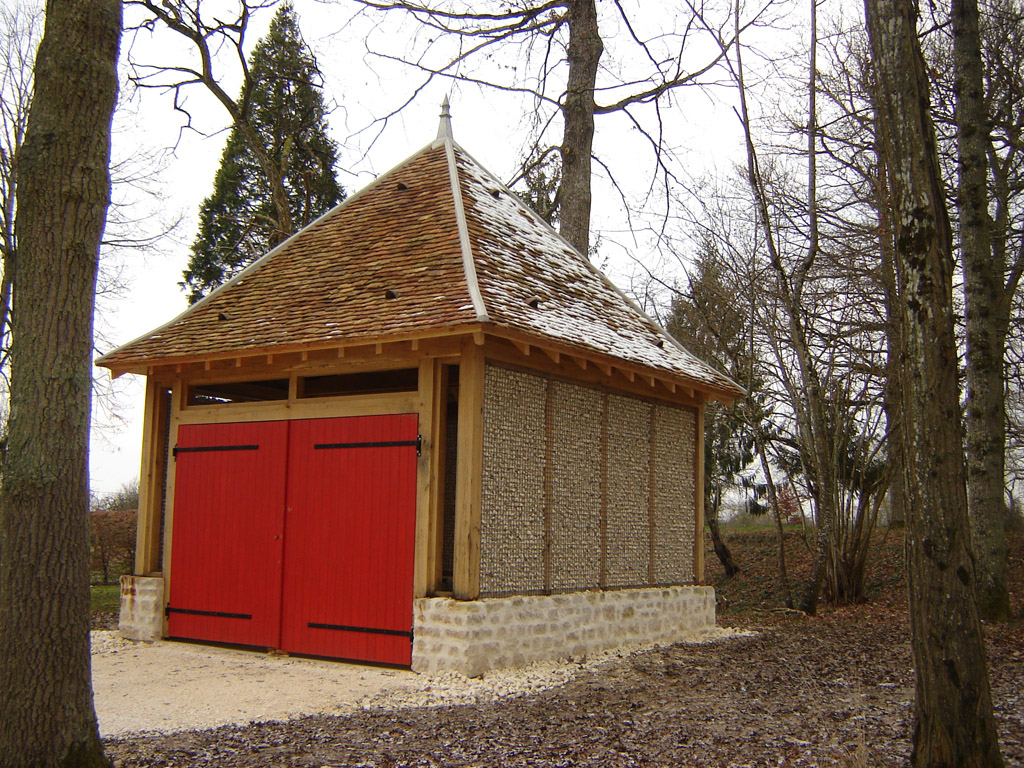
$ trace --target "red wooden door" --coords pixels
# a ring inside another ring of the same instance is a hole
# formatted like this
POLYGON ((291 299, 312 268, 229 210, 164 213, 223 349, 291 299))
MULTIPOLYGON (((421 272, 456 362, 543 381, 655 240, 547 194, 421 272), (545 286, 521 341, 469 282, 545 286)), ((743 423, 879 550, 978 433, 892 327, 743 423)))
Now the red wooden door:
POLYGON ((291 421, 282 611, 281 648, 294 653, 404 665, 411 664, 412 593, 415 525, 417 415, 406 414, 291 421))
POLYGON ((279 647, 280 611, 280 571, 282 562, 288 422, 181 425, 175 451, 175 483, 168 620, 170 637, 270 647, 279 647))

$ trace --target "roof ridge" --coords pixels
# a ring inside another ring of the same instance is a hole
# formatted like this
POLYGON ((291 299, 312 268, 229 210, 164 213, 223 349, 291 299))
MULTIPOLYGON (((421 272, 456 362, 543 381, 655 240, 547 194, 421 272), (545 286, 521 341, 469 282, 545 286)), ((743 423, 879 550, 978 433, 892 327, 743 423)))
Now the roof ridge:
POLYGON ((485 323, 489 321, 487 310, 483 300, 476 271, 475 261, 470 240, 458 169, 454 152, 456 145, 451 136, 437 138, 432 146, 440 144, 444 146, 455 213, 466 283, 478 322, 485 323))

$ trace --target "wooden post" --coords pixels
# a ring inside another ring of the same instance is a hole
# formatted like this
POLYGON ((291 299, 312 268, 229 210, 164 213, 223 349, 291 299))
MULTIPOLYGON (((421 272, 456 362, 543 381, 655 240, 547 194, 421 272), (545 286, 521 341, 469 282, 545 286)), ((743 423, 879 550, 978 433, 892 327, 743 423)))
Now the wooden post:
POLYGON ((648 444, 648 501, 647 518, 649 543, 647 568, 648 586, 654 586, 656 582, 657 533, 656 518, 657 491, 658 471, 663 468, 658 467, 655 458, 656 454, 657 408, 652 405, 648 405, 648 411, 649 415, 647 440, 648 444))
POLYGON ((447 475, 447 451, 448 439, 447 430, 449 371, 448 366, 435 359, 433 366, 433 372, 435 379, 433 409, 433 443, 435 448, 431 456, 431 476, 434 482, 430 501, 432 510, 430 535, 432 568, 428 573, 428 591, 435 592, 440 589, 443 581, 444 556, 446 479, 447 475))
POLYGON ((694 579, 696 584, 704 584, 705 556, 704 536, 705 508, 704 478, 705 472, 705 449, 704 426, 705 404, 701 403, 696 407, 695 428, 695 473, 694 490, 695 494, 694 579))
POLYGON ((608 585, 608 512, 609 502, 609 464, 608 449, 609 417, 609 396, 608 392, 602 392, 602 408, 599 457, 600 465, 600 551, 599 586, 603 591, 608 585))
POLYGON ((418 426, 422 449, 417 465, 416 517, 413 592, 413 598, 425 598, 433 586, 430 582, 433 571, 433 551, 431 533, 433 526, 433 517, 436 511, 432 502, 436 495, 432 492, 437 480, 432 471, 434 464, 433 456, 439 451, 435 442, 436 428, 434 403, 437 397, 435 389, 437 383, 434 373, 434 360, 427 359, 420 361, 418 368, 418 426))
POLYGON ((463 343, 460 364, 459 408, 456 489, 453 595, 456 599, 473 600, 479 597, 480 534, 483 444, 484 360, 482 348, 469 337, 463 343))
POLYGON ((166 400, 162 388, 149 376, 146 383, 144 410, 142 450, 139 484, 139 493, 134 574, 145 575, 160 571, 160 519, 162 511, 162 482, 166 458, 166 441, 167 425, 165 417, 166 400))
POLYGON ((542 562, 544 594, 552 594, 552 557, 554 502, 554 411, 554 381, 548 377, 545 381, 544 410, 543 483, 543 533, 542 562))
MULTIPOLYGON (((168 602, 170 589, 174 494, 176 469, 174 461, 170 461, 167 471, 164 523, 164 553, 162 567, 162 571, 164 578, 165 606, 168 602)), ((168 442, 172 445, 176 443, 181 411, 186 389, 181 379, 176 379, 173 384, 171 392, 171 408, 170 423, 168 433, 168 442)), ((167 636, 167 620, 165 615, 163 633, 167 636)))

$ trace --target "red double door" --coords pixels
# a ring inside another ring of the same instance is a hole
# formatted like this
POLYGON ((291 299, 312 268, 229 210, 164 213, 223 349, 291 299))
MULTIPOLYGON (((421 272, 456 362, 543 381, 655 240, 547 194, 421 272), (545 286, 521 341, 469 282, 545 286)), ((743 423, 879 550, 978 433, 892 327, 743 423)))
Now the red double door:
POLYGON ((178 428, 168 618, 170 637, 276 648, 299 654, 403 665, 411 664, 413 565, 414 558, 417 418, 416 414, 270 422, 188 425, 178 428))

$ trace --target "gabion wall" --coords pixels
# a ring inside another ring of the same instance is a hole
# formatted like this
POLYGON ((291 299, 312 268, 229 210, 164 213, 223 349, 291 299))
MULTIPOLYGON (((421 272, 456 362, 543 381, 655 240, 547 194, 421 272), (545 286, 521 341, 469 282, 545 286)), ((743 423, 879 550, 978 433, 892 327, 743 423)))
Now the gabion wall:
POLYGON ((483 597, 686 584, 693 582, 695 519, 695 410, 614 394, 488 363, 485 375, 485 391, 480 590, 483 597))

